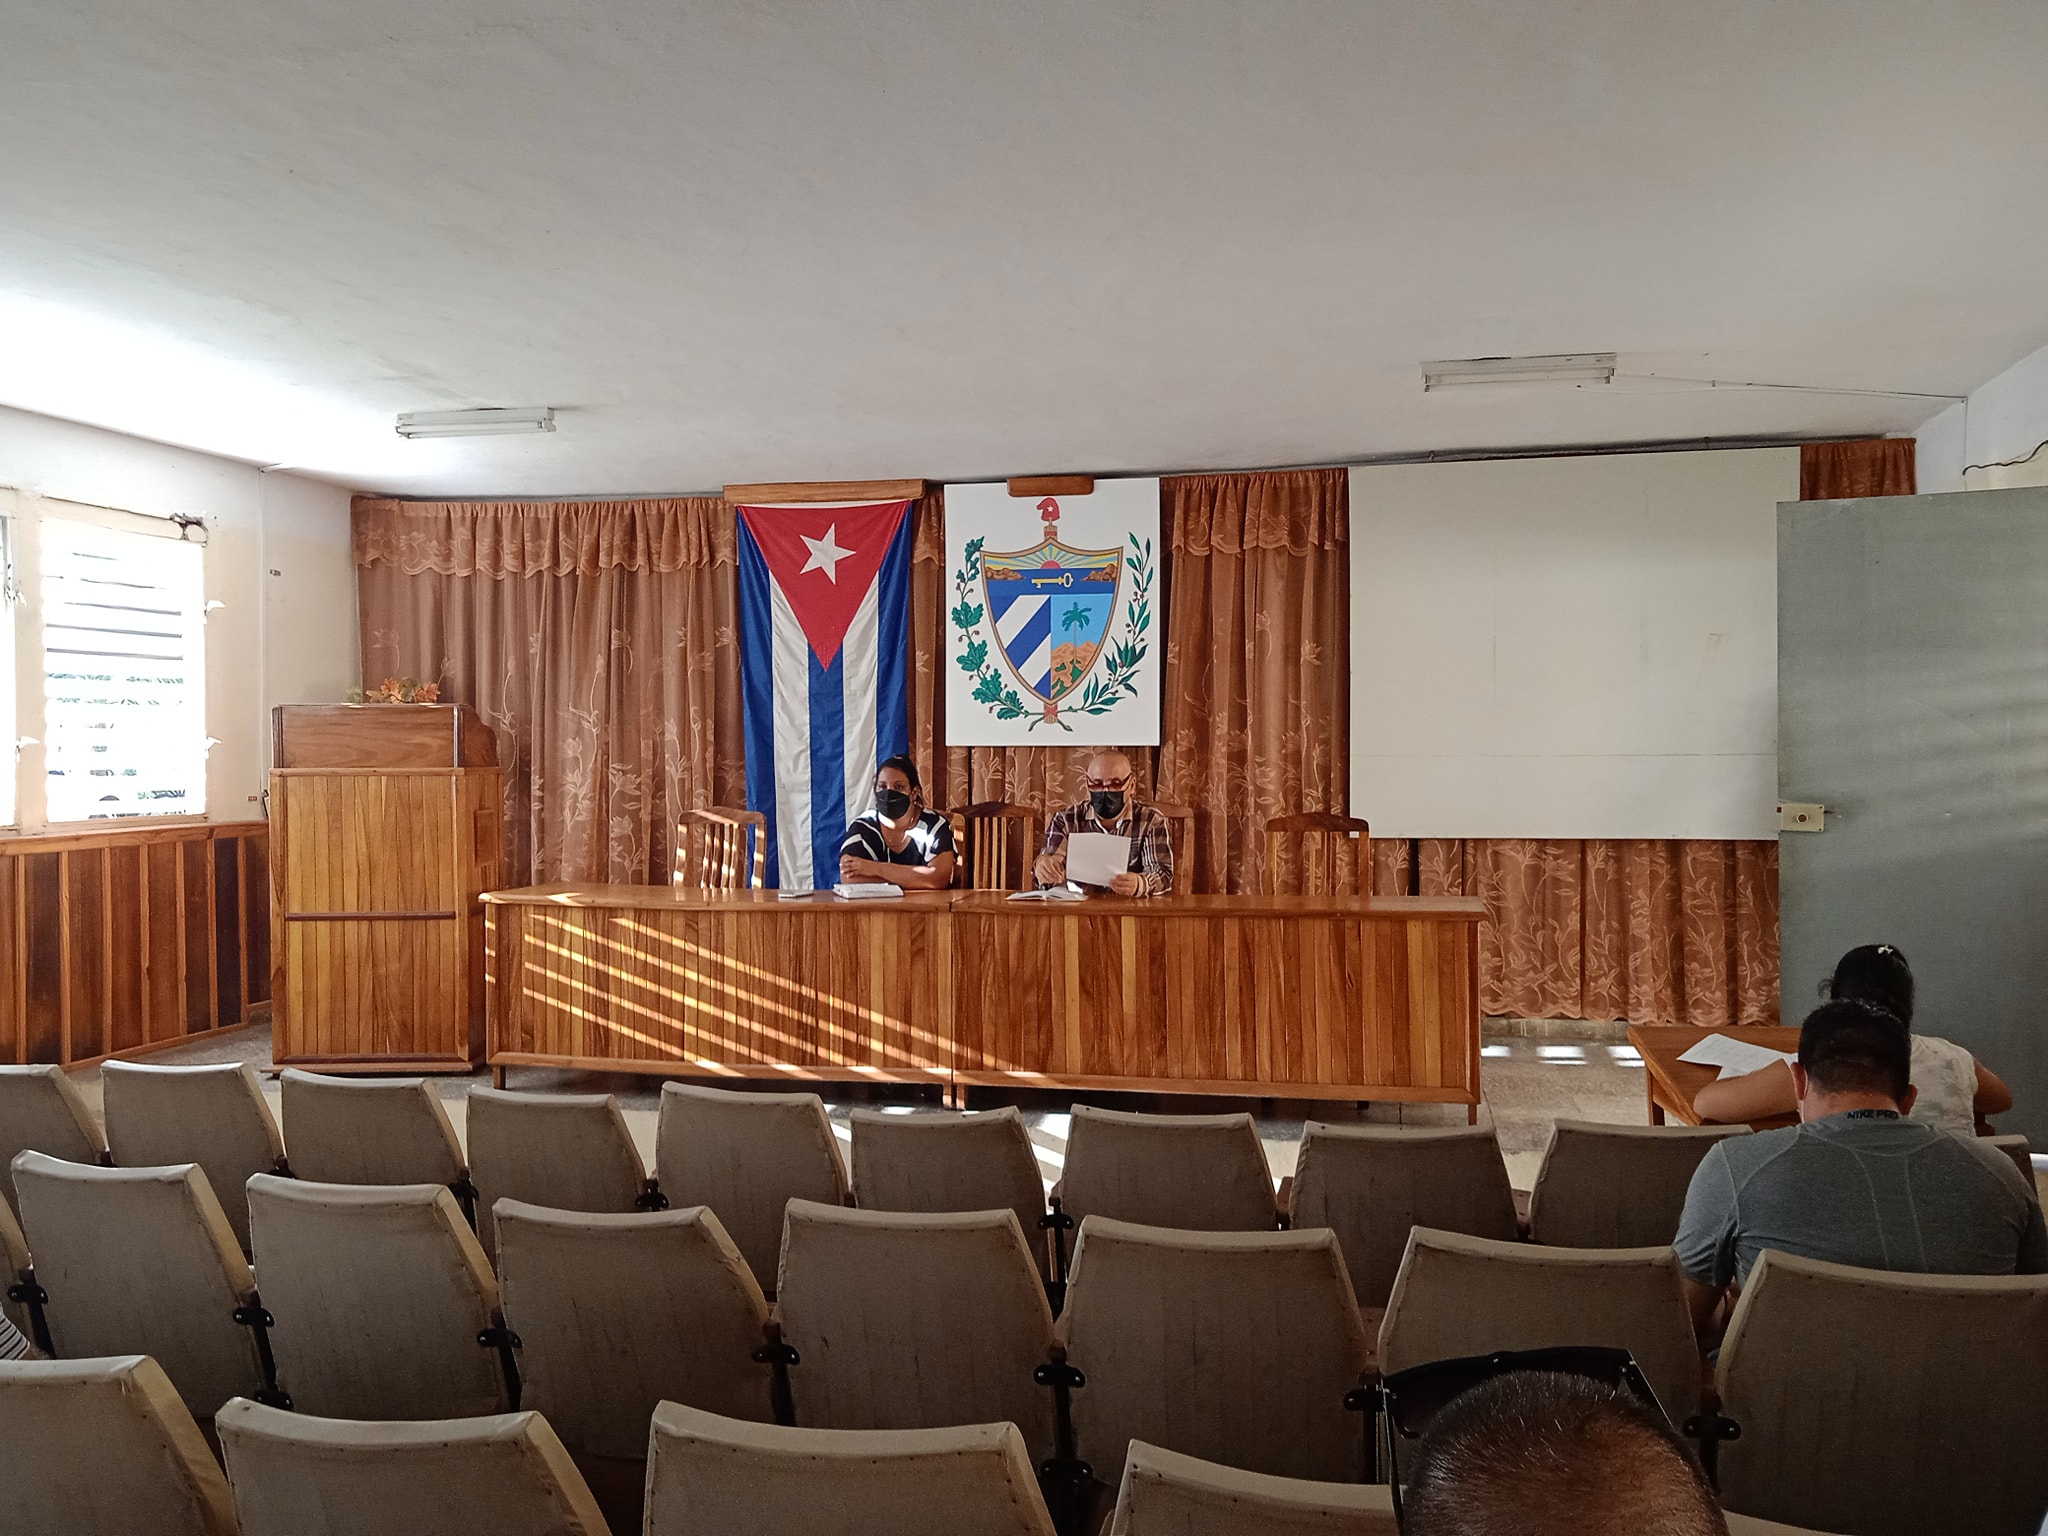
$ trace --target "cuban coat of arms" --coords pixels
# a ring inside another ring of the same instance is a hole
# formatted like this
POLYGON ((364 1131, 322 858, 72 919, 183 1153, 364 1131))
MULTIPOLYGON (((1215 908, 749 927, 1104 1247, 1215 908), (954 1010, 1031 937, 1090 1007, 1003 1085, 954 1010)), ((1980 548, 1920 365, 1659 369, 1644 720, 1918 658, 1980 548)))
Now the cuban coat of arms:
POLYGON ((947 740, 954 745, 1043 743, 1069 736, 1091 744, 1156 745, 1159 728, 1156 604, 1158 481, 1100 481, 1089 495, 1018 500, 1002 484, 947 487, 946 520, 950 581, 947 740))

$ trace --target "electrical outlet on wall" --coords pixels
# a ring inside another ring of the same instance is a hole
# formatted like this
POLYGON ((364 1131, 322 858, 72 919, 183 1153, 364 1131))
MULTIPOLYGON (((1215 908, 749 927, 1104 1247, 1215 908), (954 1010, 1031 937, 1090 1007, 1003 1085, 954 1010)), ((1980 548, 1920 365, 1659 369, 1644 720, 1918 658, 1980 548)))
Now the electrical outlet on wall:
POLYGON ((1778 807, 1780 831, 1820 832, 1824 830, 1826 807, 1818 803, 1781 802, 1778 807))

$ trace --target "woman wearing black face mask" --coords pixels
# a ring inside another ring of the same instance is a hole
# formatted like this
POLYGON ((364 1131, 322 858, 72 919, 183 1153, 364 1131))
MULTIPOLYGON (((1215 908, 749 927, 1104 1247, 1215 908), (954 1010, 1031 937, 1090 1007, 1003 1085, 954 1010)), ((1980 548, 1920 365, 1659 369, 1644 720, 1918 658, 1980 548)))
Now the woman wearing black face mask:
POLYGON ((896 755, 880 763, 875 780, 875 809, 851 822, 842 842, 839 879, 843 883, 889 883, 908 889, 945 889, 951 884, 955 861, 955 847, 950 819, 939 813, 926 810, 915 764, 908 756, 896 755))

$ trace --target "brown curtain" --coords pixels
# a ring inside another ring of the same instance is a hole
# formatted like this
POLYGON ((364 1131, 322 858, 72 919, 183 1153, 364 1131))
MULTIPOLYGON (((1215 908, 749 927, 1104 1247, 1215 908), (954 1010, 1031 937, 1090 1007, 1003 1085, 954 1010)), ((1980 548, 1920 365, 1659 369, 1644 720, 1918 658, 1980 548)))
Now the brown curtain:
MULTIPOLYGON (((1342 810, 1348 783, 1346 716, 1348 701, 1348 476, 1342 469, 1302 472, 1181 477, 1162 481, 1162 600, 1166 621, 1163 747, 1131 751, 1141 792, 1191 807, 1197 816, 1194 857, 1181 850, 1183 891, 1256 890, 1264 869, 1260 830, 1266 818, 1302 810, 1342 810)), ((940 668, 945 654, 942 493, 919 503, 911 598, 915 669, 911 691, 913 749, 935 805, 1004 800, 1045 810, 1080 799, 1090 747, 945 748, 940 668)))
POLYGON ((473 705, 496 732, 505 778, 508 884, 544 881, 666 883, 672 867, 675 824, 685 809, 742 802, 744 793, 732 512, 721 500, 702 498, 586 503, 436 503, 357 498, 353 518, 365 680, 410 676, 440 682, 445 700, 473 705))
POLYGON ((1861 440, 1806 444, 1801 447, 1801 499, 1842 499, 1875 496, 1908 496, 1916 493, 1916 439, 1910 438, 1861 440))
POLYGON ((1543 1018, 1578 1018, 1709 1027, 1776 1022, 1779 960, 1777 846, 1767 841, 1424 839, 1415 844, 1415 889, 1422 895, 1474 895, 1487 899, 1493 918, 1481 941, 1481 1006, 1487 1014, 1543 1018))

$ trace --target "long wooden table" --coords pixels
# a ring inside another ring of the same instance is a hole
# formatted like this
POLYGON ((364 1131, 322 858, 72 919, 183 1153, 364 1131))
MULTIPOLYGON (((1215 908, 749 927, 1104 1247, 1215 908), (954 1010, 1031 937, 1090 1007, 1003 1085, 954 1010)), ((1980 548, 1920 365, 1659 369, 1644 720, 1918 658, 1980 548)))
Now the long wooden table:
POLYGON ((1014 902, 995 892, 916 893, 880 902, 652 887, 551 885, 488 893, 487 1059, 494 1068, 540 1066, 806 1081, 943 1082, 952 1097, 977 1084, 1341 1099, 1434 1100, 1476 1106, 1479 1099, 1478 931, 1486 906, 1475 898, 1192 896, 1063 904, 1014 902))
MULTIPOLYGON (((1738 1026, 1715 1030, 1694 1027, 1630 1026, 1627 1038, 1643 1058, 1651 1124, 1665 1124, 1668 1116, 1690 1126, 1701 1123, 1692 1101, 1700 1089, 1718 1078, 1717 1068, 1682 1062, 1677 1058, 1708 1034, 1720 1033, 1782 1053, 1797 1050, 1800 1030, 1793 1026, 1738 1026)), ((1797 1115, 1780 1115, 1752 1123, 1757 1130, 1797 1124, 1797 1115)))

